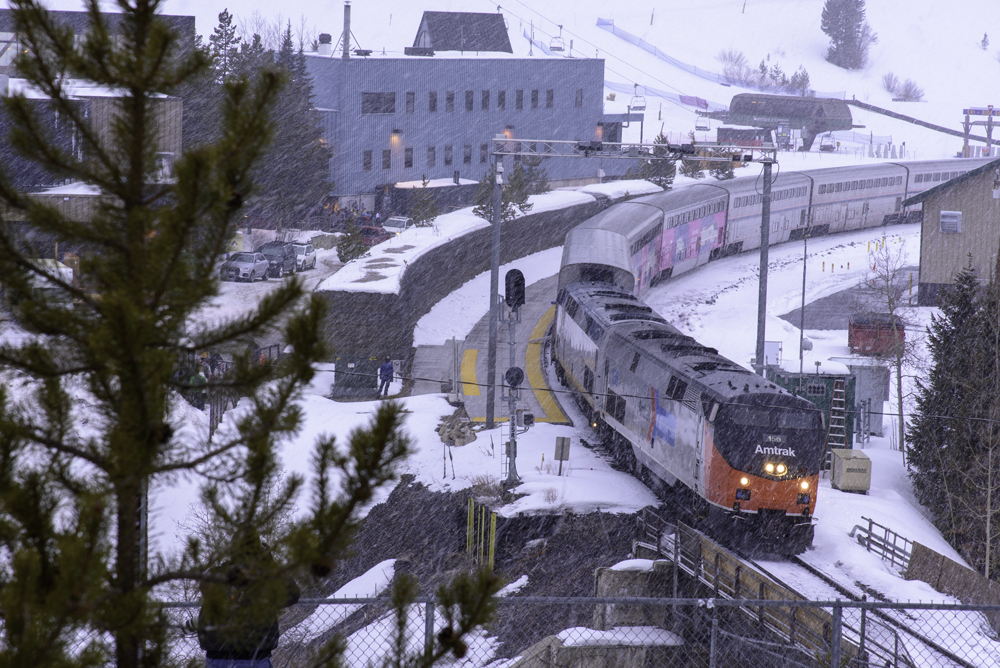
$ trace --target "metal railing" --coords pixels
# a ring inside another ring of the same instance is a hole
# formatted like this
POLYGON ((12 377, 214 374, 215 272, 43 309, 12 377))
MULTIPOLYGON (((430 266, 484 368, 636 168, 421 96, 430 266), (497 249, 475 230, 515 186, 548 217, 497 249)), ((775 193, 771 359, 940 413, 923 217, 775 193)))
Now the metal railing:
POLYGON ((875 522, 869 518, 862 517, 867 523, 867 527, 859 524, 854 526, 849 534, 851 538, 855 538, 859 544, 865 547, 867 551, 880 555, 883 560, 888 562, 893 566, 899 566, 904 568, 908 565, 911 555, 913 542, 897 533, 889 528, 875 522))

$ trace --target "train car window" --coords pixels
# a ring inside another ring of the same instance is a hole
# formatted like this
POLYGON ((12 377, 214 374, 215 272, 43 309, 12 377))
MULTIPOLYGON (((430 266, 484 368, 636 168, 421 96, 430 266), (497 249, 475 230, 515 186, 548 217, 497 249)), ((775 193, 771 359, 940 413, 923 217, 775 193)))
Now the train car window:
POLYGON ((678 401, 682 401, 687 389, 687 383, 676 377, 672 377, 668 385, 666 392, 666 397, 678 401))
POLYGON ((775 416, 776 428, 791 429, 811 430, 819 428, 819 411, 781 410, 775 416))
POLYGON ((851 184, 851 190, 857 190, 858 188, 858 182, 856 181, 852 181, 851 184))
POLYGON ((895 177, 894 182, 895 180, 895 185, 901 185, 902 183, 902 176, 897 176, 899 177, 895 177))
POLYGON ((835 192, 841 192, 843 188, 843 184, 839 182, 835 184, 835 192))
POLYGON ((635 353, 632 361, 630 365, 630 372, 634 373, 638 365, 640 358, 640 353, 635 353))
POLYGON ((934 173, 933 180, 934 181, 940 181, 941 179, 941 173, 934 173))
POLYGON ((593 321, 590 321, 587 328, 587 334, 593 341, 598 342, 604 334, 603 328, 597 323, 593 321))
POLYGON ((575 299, 571 296, 567 295, 565 307, 566 311, 570 318, 575 318, 578 311, 579 306, 575 299))
POLYGON ((765 408, 758 408, 746 406, 734 406, 728 411, 730 420, 735 424, 745 426, 770 427, 769 413, 769 409, 765 408))
POLYGON ((923 175, 921 174, 917 174, 914 179, 914 183, 922 183, 923 181, 923 175))
POLYGON ((584 370, 584 377, 583 382, 585 391, 588 393, 593 393, 594 381, 594 374, 589 367, 585 365, 584 370))
POLYGON ((563 289, 558 292, 556 303, 560 305, 565 305, 567 296, 567 290, 563 289))
POLYGON ((868 179, 866 182, 866 187, 869 188, 873 187, 873 181, 872 179, 868 179))
POLYGON ((626 401, 612 390, 608 389, 606 398, 605 409, 608 414, 620 423, 624 423, 626 410, 626 401))
POLYGON ((825 184, 821 184, 818 189, 818 194, 825 194, 826 190, 826 186, 825 184))

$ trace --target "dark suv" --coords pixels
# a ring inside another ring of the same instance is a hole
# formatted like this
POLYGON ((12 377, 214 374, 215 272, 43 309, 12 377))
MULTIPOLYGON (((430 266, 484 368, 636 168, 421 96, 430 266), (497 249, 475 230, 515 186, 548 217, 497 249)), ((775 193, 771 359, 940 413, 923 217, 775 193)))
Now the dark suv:
POLYGON ((296 269, 296 253, 292 245, 284 242, 268 242, 256 249, 256 252, 262 253, 269 262, 269 266, 268 275, 272 277, 281 278, 287 273, 294 274, 296 269))

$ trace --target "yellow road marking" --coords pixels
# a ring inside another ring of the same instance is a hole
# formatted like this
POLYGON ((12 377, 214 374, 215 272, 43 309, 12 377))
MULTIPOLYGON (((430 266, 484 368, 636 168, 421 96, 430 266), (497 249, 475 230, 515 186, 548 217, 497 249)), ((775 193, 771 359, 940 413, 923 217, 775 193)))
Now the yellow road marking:
POLYGON ((462 391, 465 396, 480 396, 480 392, 476 375, 476 366, 479 349, 468 349, 463 352, 460 374, 463 385, 462 391))
POLYGON ((560 408, 552 393, 548 388, 541 366, 541 343, 536 341, 540 341, 549 327, 555 315, 556 307, 552 306, 539 320, 531 333, 527 347, 525 364, 527 377, 536 399, 546 416, 543 420, 536 417, 536 421, 563 424, 572 424, 560 408))

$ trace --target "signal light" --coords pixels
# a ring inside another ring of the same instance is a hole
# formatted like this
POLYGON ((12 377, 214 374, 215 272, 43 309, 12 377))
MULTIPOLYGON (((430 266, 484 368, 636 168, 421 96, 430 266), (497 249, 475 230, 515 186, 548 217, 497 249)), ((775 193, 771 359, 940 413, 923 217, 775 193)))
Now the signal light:
POLYGON ((768 462, 765 466, 766 473, 773 474, 775 469, 774 464, 768 462))
POLYGON ((523 273, 519 270, 515 269, 510 269, 505 275, 505 300, 508 307, 515 309, 525 304, 525 281, 523 273))

